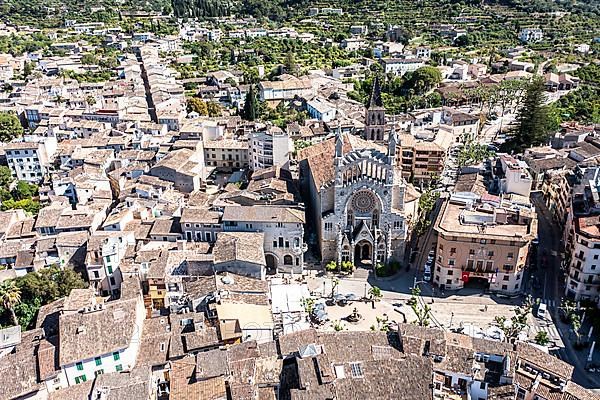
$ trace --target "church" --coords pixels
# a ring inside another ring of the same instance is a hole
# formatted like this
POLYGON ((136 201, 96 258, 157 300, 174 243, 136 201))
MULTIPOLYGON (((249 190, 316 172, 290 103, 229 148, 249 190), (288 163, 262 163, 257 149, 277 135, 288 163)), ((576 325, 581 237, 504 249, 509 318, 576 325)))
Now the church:
POLYGON ((300 154, 301 178, 309 202, 308 206, 310 229, 315 236, 323 263, 349 261, 357 265, 371 266, 392 261, 402 261, 411 223, 416 217, 419 193, 403 179, 400 165, 396 163, 396 152, 399 145, 396 133, 392 130, 385 141, 385 113, 381 103, 379 84, 376 79, 366 112, 366 124, 364 138, 340 132, 322 142, 302 150, 300 154))

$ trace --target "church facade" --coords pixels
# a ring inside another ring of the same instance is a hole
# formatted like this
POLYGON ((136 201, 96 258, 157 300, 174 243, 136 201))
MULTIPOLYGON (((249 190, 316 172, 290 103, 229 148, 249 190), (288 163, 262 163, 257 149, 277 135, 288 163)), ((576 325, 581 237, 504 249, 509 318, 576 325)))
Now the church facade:
MULTIPOLYGON (((392 130, 386 145, 352 135, 339 133, 320 143, 305 149, 300 154, 302 180, 310 202, 309 229, 314 232, 323 263, 349 261, 357 265, 372 265, 403 260, 411 220, 416 216, 419 194, 412 186, 407 184, 402 175, 400 166, 396 164, 397 136, 392 130)), ((383 132, 384 123, 375 127, 383 132)), ((374 137, 381 139, 374 130, 374 137)))
POLYGON ((383 147, 348 134, 338 134, 334 137, 312 147, 318 147, 323 151, 309 156, 306 160, 307 174, 304 178, 308 187, 311 230, 315 233, 322 262, 337 261, 350 261, 356 264, 373 265, 394 260, 399 261, 403 259, 410 221, 416 213, 418 195, 415 190, 407 185, 395 160, 395 134, 392 134, 387 150, 383 147))

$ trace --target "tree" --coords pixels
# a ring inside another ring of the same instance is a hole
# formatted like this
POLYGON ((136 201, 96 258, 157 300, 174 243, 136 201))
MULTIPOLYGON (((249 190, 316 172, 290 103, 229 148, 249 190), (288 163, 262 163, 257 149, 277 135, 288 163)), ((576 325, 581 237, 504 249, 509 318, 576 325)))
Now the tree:
POLYGON ((27 62, 27 60, 24 64, 23 69, 23 78, 26 79, 27 79, 32 72, 33 70, 33 66, 31 62, 27 62))
POLYGON ((25 181, 19 181, 13 191, 13 197, 17 200, 31 199, 35 195, 38 193, 38 189, 37 185, 29 183, 25 181))
POLYGON ((536 77, 532 81, 526 88, 522 104, 517 117, 517 127, 513 138, 505 144, 505 150, 510 151, 521 152, 526 148, 542 144, 547 141, 551 125, 549 121, 548 111, 548 107, 544 105, 545 99, 545 88, 544 83, 541 77, 536 77))
POLYGON ((81 58, 81 63, 85 65, 87 65, 98 64, 98 60, 96 56, 95 55, 90 53, 85 53, 81 58))
POLYGON ((10 184, 14 179, 11 172, 10 168, 5 166, 0 166, 0 185, 5 188, 9 186, 10 184))
POLYGON ((195 97, 192 97, 187 100, 187 109, 188 113, 191 112, 195 112, 199 114, 200 115, 205 116, 209 114, 206 102, 199 98, 195 97))
POLYGON ((536 335, 534 341, 539 345, 545 346, 549 343, 550 339, 547 332, 543 331, 539 331, 536 335))
POLYGON ((207 105, 208 116, 213 117, 217 117, 221 115, 221 108, 218 103, 212 102, 208 102, 207 105))
POLYGON ((7 142, 13 139, 22 135, 24 131, 22 126, 17 116, 10 113, 6 113, 0 112, 0 140, 3 142, 7 142))
POLYGON ((0 283, 0 302, 3 306, 9 313, 10 317, 10 322, 14 325, 19 325, 15 312, 15 308, 21 301, 21 292, 18 286, 16 285, 14 280, 8 280, 0 283))
POLYGON ((518 307, 514 310, 514 315, 509 319, 504 316, 496 316, 494 319, 496 323, 505 335, 504 340, 508 342, 517 338, 520 333, 527 325, 527 319, 533 307, 531 296, 528 296, 522 305, 518 307))
POLYGON ((292 75, 296 75, 298 72, 298 64, 296 63, 295 54, 293 51, 289 51, 286 56, 285 61, 284 67, 286 72, 292 75))
POLYGON ((90 95, 86 96, 85 100, 88 105, 88 106, 92 106, 96 104, 96 100, 94 96, 90 95))
POLYGON ((254 89, 254 85, 251 85, 249 90, 246 96, 245 103, 242 112, 242 117, 249 121, 254 121, 257 116, 258 107, 256 94, 254 89))
POLYGON ((410 77, 406 83, 406 89, 413 89, 415 93, 420 95, 432 89, 442 81, 442 77, 441 73, 437 68, 430 66, 425 66, 418 69, 411 74, 410 77))
POLYGON ((382 292, 380 288, 376 286, 374 286, 370 288, 368 293, 372 299, 376 301, 382 298, 383 296, 382 292))

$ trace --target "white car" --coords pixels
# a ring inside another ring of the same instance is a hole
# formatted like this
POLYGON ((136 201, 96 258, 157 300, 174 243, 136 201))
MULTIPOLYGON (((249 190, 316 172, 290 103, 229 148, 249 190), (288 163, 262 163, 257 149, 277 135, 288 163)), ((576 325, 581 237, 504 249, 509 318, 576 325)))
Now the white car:
POLYGON ((431 272, 430 270, 426 270, 423 275, 423 280, 426 282, 430 282, 431 280, 431 272))
POLYGON ((543 303, 540 303, 537 310, 536 314, 538 318, 543 319, 547 318, 546 317, 547 309, 547 305, 543 303))

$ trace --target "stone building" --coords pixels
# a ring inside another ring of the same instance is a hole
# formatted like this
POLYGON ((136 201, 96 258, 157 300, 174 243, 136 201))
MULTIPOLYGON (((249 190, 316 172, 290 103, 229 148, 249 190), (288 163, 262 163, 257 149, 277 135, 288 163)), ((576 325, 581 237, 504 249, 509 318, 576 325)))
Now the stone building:
POLYGON ((310 225, 316 235, 320 256, 324 262, 335 261, 350 261, 356 264, 373 265, 377 263, 403 259, 410 218, 415 214, 418 201, 418 194, 402 177, 400 168, 396 164, 397 135, 391 132, 388 147, 382 146, 339 131, 335 138, 331 138, 308 148, 300 155, 303 183, 308 194, 312 220, 310 225))

